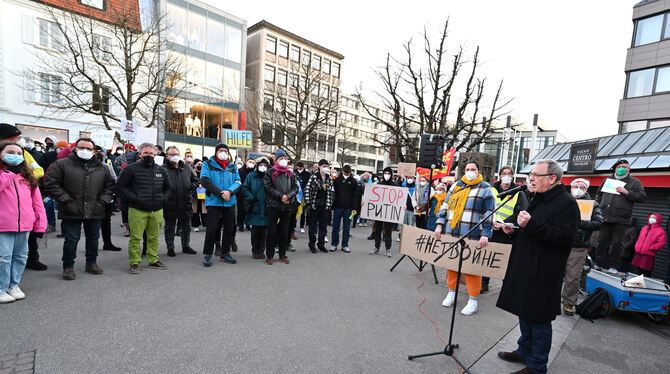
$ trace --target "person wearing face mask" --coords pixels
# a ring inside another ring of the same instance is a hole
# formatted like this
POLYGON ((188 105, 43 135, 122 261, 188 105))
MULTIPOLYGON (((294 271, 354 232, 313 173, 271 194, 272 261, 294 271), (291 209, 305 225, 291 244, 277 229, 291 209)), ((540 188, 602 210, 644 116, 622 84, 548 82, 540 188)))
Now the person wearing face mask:
POLYGON ((268 168, 269 162, 266 158, 262 157, 253 162, 257 167, 247 175, 240 194, 244 196, 244 209, 246 210, 243 223, 251 227, 251 241, 252 257, 255 259, 265 259, 265 250, 266 232, 268 224, 267 219, 267 196, 263 184, 264 178, 268 168))
POLYGON ((614 174, 604 180, 597 191, 595 200, 601 207, 604 219, 604 223, 599 234, 599 242, 596 252, 596 269, 603 269, 611 274, 616 274, 619 270, 623 270, 621 262, 621 255, 624 231, 632 218, 633 207, 635 203, 643 203, 646 199, 646 193, 642 184, 639 179, 630 176, 630 166, 628 160, 622 159, 613 164, 614 174), (616 187, 616 194, 602 192, 602 188, 609 178, 626 184, 622 187, 616 187))
POLYGON ((335 194, 328 161, 323 159, 318 162, 319 170, 311 176, 304 191, 305 200, 305 204, 309 209, 309 248, 312 253, 317 253, 317 231, 318 233, 318 249, 322 252, 327 253, 328 251, 325 246, 325 240, 327 233, 328 214, 333 204, 335 194))
POLYGON ((95 275, 100 275, 104 272, 97 264, 99 238, 102 222, 105 217, 106 206, 114 202, 114 187, 115 181, 108 167, 102 162, 100 157, 95 157, 95 143, 90 138, 79 138, 75 143, 73 151, 69 157, 57 161, 50 167, 46 176, 45 187, 50 196, 58 202, 59 206, 58 214, 62 222, 62 227, 65 240, 63 246, 63 280, 76 280, 74 269, 77 247, 81 234, 82 225, 86 240, 86 262, 85 271, 95 275))
MULTIPOLYGON (((237 219, 238 231, 243 232, 245 231, 245 207, 244 196, 240 190, 237 195, 237 219)), ((248 158, 245 163, 244 167, 239 169, 239 174, 243 186, 247 176, 251 173, 255 171, 256 163, 254 159, 248 158)), ((250 226, 247 225, 246 229, 250 229, 250 226)))
MULTIPOLYGON (((603 222, 602 212, 598 203, 594 202, 591 218, 588 220, 579 220, 578 227, 566 265, 562 292, 561 297, 563 313, 570 316, 574 315, 584 263, 585 263, 587 250, 590 245, 590 239, 593 233, 599 230, 603 222)), ((588 180, 581 178, 577 178, 570 183, 572 196, 577 200, 592 200, 587 191, 590 184, 588 180)))
MULTIPOLYGON (((522 192, 518 192, 510 197, 498 198, 499 194, 511 188, 516 187, 513 182, 514 172, 510 166, 506 165, 499 169, 499 180, 493 184, 492 188, 496 198, 496 207, 503 206, 496 212, 494 221, 493 234, 490 241, 499 243, 512 244, 514 240, 514 232, 511 234, 507 234, 501 229, 505 223, 514 225, 519 212, 525 210, 528 206, 528 197, 522 192)), ((483 277, 482 282, 481 293, 486 293, 489 289, 490 277, 483 277)))
POLYGON ((165 168, 156 164, 154 160, 155 153, 152 143, 142 143, 139 148, 139 154, 140 160, 126 166, 119 177, 118 188, 122 196, 128 203, 128 222, 130 229, 130 238, 128 246, 130 270, 130 274, 139 274, 141 258, 140 242, 146 233, 146 260, 150 269, 164 270, 168 267, 160 262, 158 256, 158 250, 160 230, 163 220, 163 205, 171 190, 170 181, 165 168))
POLYGON ((186 150, 184 154, 184 163, 190 167, 193 168, 194 166, 194 158, 190 149, 186 149, 186 150))
POLYGON ((45 143, 45 147, 44 151, 47 152, 52 151, 56 148, 56 144, 58 141, 56 137, 54 136, 48 136, 44 139, 45 143))
POLYGON ((23 149, 17 144, 13 142, 1 142, 0 147, 0 208, 3 213, 3 218, 0 222, 0 303, 7 303, 26 298, 26 296, 19 286, 27 262, 28 238, 31 232, 44 233, 47 225, 46 215, 37 181, 23 156, 23 149))
POLYGON ((346 253, 350 253, 349 242, 351 221, 350 217, 353 213, 355 216, 360 208, 359 191, 358 184, 352 176, 352 171, 350 165, 344 165, 342 169, 342 175, 335 179, 333 185, 334 191, 332 236, 330 252, 336 251, 339 243, 340 225, 342 222, 342 250, 346 253))
POLYGON ((116 175, 120 176, 122 170, 126 164, 134 162, 134 158, 130 157, 135 155, 136 149, 134 145, 130 143, 128 143, 123 146, 124 151, 120 154, 117 153, 116 157, 113 163, 115 169, 116 175))
POLYGON ((648 224, 641 229, 638 239, 635 245, 635 256, 630 264, 634 267, 635 273, 650 277, 654 267, 655 256, 657 255, 658 251, 665 247, 666 243, 666 233, 661 226, 663 216, 657 213, 653 213, 648 216, 648 224))
POLYGON ((415 199, 415 193, 417 188, 417 184, 415 182, 414 177, 410 176, 410 177, 405 178, 400 186, 408 188, 408 193, 406 204, 406 209, 403 224, 414 226, 416 225, 414 211, 417 206, 417 202, 415 199))
POLYGON ((434 188, 430 190, 430 194, 428 199, 428 203, 425 209, 426 225, 425 229, 432 231, 434 231, 436 227, 436 223, 438 216, 439 212, 445 201, 447 194, 447 188, 444 183, 440 183, 434 188))
MULTIPOLYGON (((200 232, 200 226, 206 224, 206 218, 207 212, 206 208, 204 204, 204 199, 199 199, 196 191, 196 196, 192 201, 192 205, 193 215, 191 221, 191 225, 193 232, 200 232)), ((194 167, 193 171, 198 181, 200 178, 202 167, 203 162, 199 159, 195 159, 193 163, 194 167)), ((197 188, 203 188, 200 183, 197 188)))
POLYGON ((272 265, 276 246, 279 251, 279 260, 285 264, 289 264, 289 260, 286 254, 289 243, 289 229, 291 216, 294 215, 293 204, 299 191, 299 183, 297 178, 288 167, 288 158, 286 153, 279 148, 275 153, 275 165, 266 171, 263 181, 264 188, 267 195, 267 208, 268 231, 266 241, 266 264, 272 265))
POLYGON ((177 224, 179 224, 182 253, 187 254, 196 254, 197 252, 190 247, 190 226, 192 214, 192 200, 199 183, 198 179, 189 166, 184 163, 180 156, 179 150, 174 146, 169 146, 166 151, 166 159, 164 164, 170 183, 171 189, 165 202, 163 210, 163 215, 165 223, 164 233, 168 256, 173 257, 176 255, 175 250, 174 238, 177 224))
MULTIPOLYGON (((304 191, 309 180, 311 176, 311 173, 305 169, 304 163, 299 161, 296 165, 296 171, 295 173, 299 180, 300 185, 302 190, 304 191)), ((300 232, 305 234, 305 228, 306 218, 307 214, 303 211, 303 214, 300 215, 300 232)))
MULTIPOLYGON (((495 195, 490 185, 483 181, 478 161, 472 160, 466 162, 464 176, 453 185, 445 198, 447 203, 442 205, 436 223, 435 235, 439 240, 443 233, 457 238, 470 231, 473 226, 478 224, 482 219, 486 218, 483 224, 479 226, 469 235, 469 239, 478 240, 480 248, 486 247, 489 239, 492 235, 494 216, 488 213, 495 209, 495 195)), ((464 315, 471 315, 477 311, 478 305, 477 299, 481 290, 482 276, 464 274, 469 296, 468 304, 460 311, 464 315)), ((446 307, 453 307, 454 303, 457 281, 457 271, 447 270, 447 284, 449 291, 442 304, 446 307)))
POLYGON ((430 188, 428 178, 422 175, 419 179, 419 183, 415 190, 414 195, 414 200, 416 201, 415 216, 415 221, 418 228, 426 229, 427 213, 429 208, 430 188))
POLYGON ((232 264, 237 262, 230 254, 231 247, 234 241, 235 225, 235 207, 237 202, 236 194, 241 187, 241 181, 237 167, 231 160, 229 148, 226 144, 221 143, 215 147, 215 155, 202 165, 200 183, 207 191, 205 205, 208 209, 205 240, 203 251, 204 255, 203 264, 206 268, 212 265, 212 259, 215 243, 221 239, 222 250, 220 261, 232 264), (222 238, 217 234, 220 222, 223 230, 222 238))
MULTIPOLYGON (((121 251, 121 248, 113 245, 111 237, 111 218, 113 214, 113 208, 114 202, 110 204, 105 205, 105 215, 101 225, 101 234, 103 241, 103 250, 112 251, 121 251)), ((94 157, 97 157, 101 162, 109 171, 116 185, 117 176, 116 175, 112 163, 107 159, 105 151, 99 146, 95 146, 95 153, 94 157)), ((116 192, 113 197, 116 201, 116 192)))
MULTIPOLYGON (((373 222, 372 235, 375 242, 375 248, 368 253, 371 255, 379 254, 382 237, 383 234, 386 250, 386 256, 390 258, 392 255, 390 251, 392 244, 392 235, 393 223, 378 221, 373 222)), ((383 170, 383 179, 377 184, 389 186, 398 186, 392 179, 393 173, 392 168, 388 167, 383 170)))

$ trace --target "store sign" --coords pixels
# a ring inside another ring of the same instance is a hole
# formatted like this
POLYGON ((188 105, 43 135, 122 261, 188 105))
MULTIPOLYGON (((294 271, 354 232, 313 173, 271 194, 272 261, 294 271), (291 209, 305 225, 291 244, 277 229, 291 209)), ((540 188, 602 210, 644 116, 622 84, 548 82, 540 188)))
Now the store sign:
POLYGON ((241 130, 237 130, 225 129, 225 135, 224 142, 231 148, 245 148, 249 149, 252 148, 252 131, 241 130))
POLYGON ((598 149, 598 142, 592 142, 588 143, 577 143, 571 145, 570 154, 568 164, 568 172, 588 173, 593 171, 595 167, 596 156, 598 149))

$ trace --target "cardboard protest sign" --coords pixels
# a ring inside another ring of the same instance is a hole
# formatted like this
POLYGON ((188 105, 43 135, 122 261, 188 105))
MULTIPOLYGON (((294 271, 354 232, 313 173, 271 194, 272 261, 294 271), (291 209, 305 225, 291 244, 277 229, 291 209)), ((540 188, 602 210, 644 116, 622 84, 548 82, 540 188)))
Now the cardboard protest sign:
POLYGON ((147 143, 156 144, 157 138, 157 128, 146 128, 141 126, 137 128, 137 134, 136 139, 132 142, 139 146, 141 144, 146 142, 147 143))
POLYGON ((91 133, 91 138, 95 143, 95 144, 100 146, 104 149, 112 149, 114 140, 115 131, 111 130, 96 130, 91 133))
POLYGON ((366 184, 363 199, 363 204, 361 210, 361 218, 394 223, 403 223, 404 215, 406 209, 407 197, 409 193, 407 188, 375 184, 366 184))
POLYGON ((412 177, 415 175, 416 171, 416 163, 398 163, 398 175, 402 175, 406 177, 412 177))
POLYGON ((589 220, 591 219, 594 206, 594 200, 576 200, 577 203, 579 207, 581 215, 581 220, 589 220))
MULTIPOLYGON (((406 255, 449 270, 457 271, 461 249, 460 245, 449 248, 457 239, 446 234, 442 235, 441 240, 437 239, 432 231, 424 230, 413 226, 403 225, 400 246, 400 252, 406 255), (437 263, 433 262, 436 257, 449 249, 449 250, 437 263)), ((480 248, 477 240, 465 240, 467 246, 463 254, 462 273, 466 274, 486 276, 503 280, 507 267, 511 251, 511 244, 506 244, 489 242, 486 247, 480 248)))
POLYGON ((121 132, 120 133, 123 140, 129 141, 133 141, 137 139, 138 126, 135 121, 127 120, 123 119, 121 122, 120 128, 121 132))
POLYGON ((618 187, 624 187, 626 183, 627 182, 616 180, 611 178, 607 178, 605 182, 601 189, 601 192, 613 194, 621 194, 615 190, 618 187))

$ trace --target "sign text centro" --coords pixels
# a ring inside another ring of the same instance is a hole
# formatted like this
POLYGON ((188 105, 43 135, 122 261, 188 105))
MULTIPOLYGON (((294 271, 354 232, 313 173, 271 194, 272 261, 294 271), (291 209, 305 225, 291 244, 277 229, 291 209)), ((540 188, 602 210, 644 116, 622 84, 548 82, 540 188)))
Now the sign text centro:
POLYGON ((225 144, 232 148, 245 148, 249 149, 252 148, 252 132, 247 130, 236 130, 226 129, 225 134, 225 144))

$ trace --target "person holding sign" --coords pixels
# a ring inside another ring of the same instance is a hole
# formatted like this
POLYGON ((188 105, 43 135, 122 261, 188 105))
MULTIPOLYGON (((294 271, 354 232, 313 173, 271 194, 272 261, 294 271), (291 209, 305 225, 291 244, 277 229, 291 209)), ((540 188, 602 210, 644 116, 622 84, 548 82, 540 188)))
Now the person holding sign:
MULTIPOLYGON (((573 242, 571 251, 567 261, 564 280, 563 290, 561 295, 563 308, 563 313, 570 316, 574 315, 582 272, 586 257, 586 253, 587 249, 590 245, 590 238, 593 232, 599 230, 603 222, 601 210, 597 202, 594 202, 591 216, 586 220, 582 218, 579 222, 577 233, 573 242)), ((590 184, 588 180, 581 178, 577 178, 571 182, 571 193, 574 198, 580 200, 590 200, 587 190, 590 184)))
MULTIPOLYGON (((530 174, 530 183, 529 190, 534 193, 527 210, 520 212, 517 219, 519 228, 511 252, 501 291, 496 306, 519 317, 521 336, 518 341, 518 348, 511 352, 498 352, 499 358, 512 362, 525 363, 526 367, 514 373, 546 373, 552 337, 552 322, 561 312, 560 298, 563 276, 580 217, 579 209, 573 197, 569 195, 560 182, 564 171, 555 160, 537 160, 530 174)), ((511 234, 515 228, 503 227, 504 232, 511 234)))
POLYGON ((621 268, 621 257, 623 236, 632 217, 633 205, 637 203, 643 203, 646 199, 646 193, 639 179, 630 176, 630 166, 627 160, 621 159, 613 166, 614 172, 612 176, 604 180, 598 190, 595 201, 601 206, 604 222, 599 235, 599 242, 596 252, 596 268, 605 270, 611 274, 616 274, 621 268), (613 191, 607 187, 611 185, 617 185, 613 191))
MULTIPOLYGON (((373 231, 372 235, 375 241, 375 248, 368 254, 373 255, 379 254, 380 250, 381 238, 383 233, 386 251, 386 256, 390 258, 392 255, 390 251, 392 244, 392 235, 393 223, 381 221, 374 221, 373 226, 373 231)), ((398 187, 397 185, 392 179, 393 172, 391 168, 388 167, 383 170, 383 179, 377 184, 381 185, 398 187)))
MULTIPOLYGON (((471 228, 488 215, 487 219, 481 226, 476 228, 470 235, 470 239, 479 240, 480 247, 486 247, 488 240, 492 235, 493 223, 493 215, 488 213, 495 209, 495 196, 490 185, 483 181, 483 177, 479 171, 480 167, 478 161, 472 160, 466 163, 464 176, 452 186, 446 197, 447 203, 441 206, 436 223, 435 236, 440 240, 442 232, 457 238, 468 232, 471 228)), ((477 299, 481 290, 482 277, 465 273, 465 279, 468 290, 469 300, 467 304, 460 312, 464 315, 471 315, 477 311, 478 304, 477 299)), ((456 271, 448 270, 447 277, 448 294, 441 305, 449 308, 454 304, 458 275, 456 271)))

